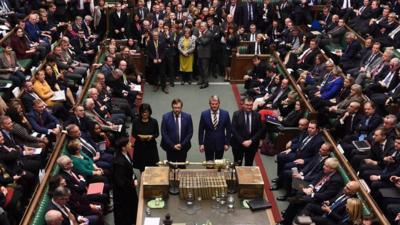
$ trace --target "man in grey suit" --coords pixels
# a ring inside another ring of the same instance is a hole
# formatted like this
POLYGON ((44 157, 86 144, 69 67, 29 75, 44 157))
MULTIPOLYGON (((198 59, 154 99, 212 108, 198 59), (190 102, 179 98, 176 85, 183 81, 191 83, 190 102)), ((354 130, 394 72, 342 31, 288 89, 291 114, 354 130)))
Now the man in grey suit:
POLYGON ((211 43, 213 35, 212 34, 207 28, 207 26, 206 22, 201 22, 200 27, 199 37, 196 39, 197 53, 198 59, 197 57, 197 62, 200 78, 199 84, 201 89, 207 88, 209 86, 208 82, 209 72, 209 67, 211 55, 211 43))

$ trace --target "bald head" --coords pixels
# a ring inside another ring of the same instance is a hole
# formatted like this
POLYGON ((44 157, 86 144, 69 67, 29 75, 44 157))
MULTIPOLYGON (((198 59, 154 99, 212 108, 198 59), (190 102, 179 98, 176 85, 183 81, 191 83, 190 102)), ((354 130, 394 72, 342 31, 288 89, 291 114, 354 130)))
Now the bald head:
POLYGON ((47 225, 61 225, 63 221, 63 217, 61 212, 57 210, 49 210, 45 215, 45 221, 47 225))
POLYGON ((348 195, 355 195, 360 189, 360 185, 358 181, 349 181, 344 188, 344 193, 348 195))

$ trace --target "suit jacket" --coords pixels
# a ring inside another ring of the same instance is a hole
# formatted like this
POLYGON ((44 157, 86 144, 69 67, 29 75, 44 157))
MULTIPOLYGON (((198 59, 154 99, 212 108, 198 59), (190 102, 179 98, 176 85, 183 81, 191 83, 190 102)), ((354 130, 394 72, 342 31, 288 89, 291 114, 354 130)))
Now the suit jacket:
MULTIPOLYGON (((86 194, 86 187, 87 185, 85 181, 74 178, 72 175, 61 169, 59 173, 65 180, 68 188, 72 191, 82 194, 86 194)), ((79 176, 79 174, 74 171, 71 171, 77 176, 79 176)))
POLYGON ((43 111, 42 116, 43 124, 41 121, 39 115, 36 111, 33 110, 27 114, 27 118, 31 125, 32 125, 32 129, 39 133, 46 134, 48 134, 49 130, 55 128, 59 123, 58 119, 56 118, 46 110, 43 111))
POLYGON ((198 58, 211 58, 211 45, 213 38, 213 34, 208 30, 206 30, 204 34, 200 37, 200 36, 196 39, 197 53, 198 58))
POLYGON ((143 7, 142 9, 143 13, 143 17, 141 17, 140 10, 140 8, 138 7, 134 9, 134 14, 139 16, 140 19, 143 20, 146 18, 149 13, 149 9, 147 7, 143 7))
MULTIPOLYGON (((255 50, 256 44, 254 43, 250 43, 247 47, 247 54, 251 54, 255 55, 256 53, 256 48, 255 50)), ((267 52, 267 50, 265 44, 262 42, 258 44, 258 45, 260 49, 260 54, 266 54, 267 52)))
POLYGON ((210 108, 201 113, 198 136, 199 140, 199 145, 204 145, 205 149, 210 148, 214 148, 219 151, 223 151, 225 145, 229 145, 230 141, 231 133, 231 124, 229 114, 228 112, 222 109, 219 109, 219 118, 218 123, 216 128, 214 129, 212 122, 212 114, 210 108))
POLYGON ((278 87, 273 93, 265 102, 267 105, 267 103, 271 103, 272 104, 272 108, 277 109, 281 102, 282 101, 287 98, 288 93, 290 92, 289 88, 287 88, 284 90, 280 87, 278 87), (279 96, 278 96, 281 91, 283 91, 282 94, 279 96))
POLYGON ((117 28, 120 32, 121 30, 121 28, 125 28, 125 31, 127 31, 127 26, 128 18, 126 13, 122 11, 121 10, 120 17, 118 17, 117 12, 115 12, 111 13, 110 18, 110 25, 111 27, 110 29, 113 33, 117 28))
POLYGON ((395 149, 391 156, 396 155, 393 157, 394 161, 394 162, 389 164, 387 163, 383 165, 383 169, 379 175, 381 176, 381 180, 388 182, 390 182, 390 177, 393 176, 398 176, 400 173, 400 151, 396 150, 395 149))
POLYGON ((334 27, 334 28, 327 32, 328 35, 330 35, 331 40, 333 43, 340 44, 343 39, 344 36, 346 32, 346 28, 343 26, 338 26, 338 25, 334 27))
MULTIPOLYGON (((62 225, 73 225, 70 221, 68 216, 69 215, 65 213, 67 212, 63 212, 59 207, 54 204, 52 200, 50 200, 48 204, 47 211, 54 210, 61 212, 63 218, 62 225)), ((75 217, 76 220, 77 218, 77 216, 73 210, 67 206, 68 208, 75 217)))
MULTIPOLYGON (((241 25, 242 23, 242 13, 243 15, 241 8, 241 7, 237 2, 236 4, 235 11, 233 16, 234 22, 237 25, 241 25)), ((227 15, 230 14, 231 3, 229 3, 226 5, 225 12, 227 15)))
MULTIPOLYGON (((251 33, 245 33, 244 36, 244 41, 250 41, 251 37, 251 33)), ((255 41, 256 39, 256 37, 258 33, 257 31, 254 35, 255 35, 254 38, 255 41)))
MULTIPOLYGON (((306 197, 310 197, 312 201, 321 203, 326 200, 328 200, 335 196, 343 186, 343 180, 340 174, 336 171, 331 174, 329 179, 323 183, 321 187, 318 191, 314 190, 314 192, 315 192, 313 197, 309 196, 306 197)), ((323 177, 327 175, 328 174, 321 173, 320 176, 316 177, 311 183, 314 187, 315 189, 315 185, 323 179, 323 177)))
POLYGON ((21 97, 21 100, 23 105, 26 112, 29 112, 33 110, 33 101, 37 98, 35 98, 30 94, 25 91, 24 92, 21 97))
POLYGON ((349 116, 344 119, 344 123, 339 125, 339 128, 343 135, 350 135, 354 134, 362 119, 362 115, 360 113, 356 113, 353 118, 353 120, 351 116, 349 116))
POLYGON ((251 112, 251 132, 248 131, 246 127, 246 112, 243 110, 239 110, 233 113, 232 120, 232 126, 231 133, 232 131, 231 143, 232 147, 239 149, 244 148, 242 142, 249 139, 253 142, 247 149, 257 149, 260 140, 263 135, 263 126, 260 115, 254 111, 251 112))
POLYGON ((322 171, 325 161, 330 156, 326 157, 321 157, 320 154, 317 154, 309 160, 307 164, 305 164, 301 171, 302 175, 304 176, 304 180, 307 181, 311 182, 312 181, 318 177, 322 171))
POLYGON ((182 146, 181 151, 188 151, 191 147, 191 140, 193 133, 193 125, 191 115, 185 112, 181 112, 180 117, 180 126, 181 128, 180 142, 175 121, 175 116, 173 112, 169 112, 164 114, 162 118, 161 129, 162 140, 161 141, 161 147, 166 151, 175 151, 174 145, 179 144, 182 146))
MULTIPOLYGON (((258 20, 258 14, 257 3, 255 2, 244 2, 246 3, 242 3, 241 7, 242 21, 242 26, 243 24, 246 29, 251 25, 249 24, 258 20), (252 20, 249 20, 249 16, 251 16, 249 9, 249 7, 251 8, 252 12, 252 20)), ((235 13, 236 15, 236 12, 235 13)))
POLYGON ((334 78, 331 75, 327 82, 325 82, 324 86, 322 86, 320 90, 321 98, 321 99, 328 100, 335 97, 339 92, 343 86, 344 82, 344 78, 343 77, 339 75, 339 77, 334 78), (332 78, 334 79, 331 79, 332 78))
MULTIPOLYGON (((308 70, 310 70, 312 66, 313 66, 315 62, 315 58, 318 53, 320 53, 320 50, 317 48, 312 50, 309 53, 302 57, 304 57, 304 59, 300 58, 302 55, 300 55, 298 59, 303 61, 300 66, 301 66, 301 68, 308 70)), ((303 51, 303 53, 308 50, 309 49, 307 49, 303 51)))
MULTIPOLYGON (((18 62, 16 56, 15 52, 13 50, 11 53, 11 62, 8 61, 5 56, 4 53, 0 54, 0 70, 3 69, 7 69, 12 68, 21 67, 18 62)), ((9 79, 13 72, 1 72, 0 75, 1 78, 4 79, 9 79)))
POLYGON ((79 121, 78 119, 75 115, 71 115, 65 122, 65 126, 69 126, 67 125, 72 124, 78 125, 81 131, 85 132, 89 132, 89 127, 91 122, 89 118, 85 116, 83 118, 79 118, 79 121))
POLYGON ((386 145, 385 143, 383 150, 379 143, 373 143, 372 147, 371 148, 371 159, 376 161, 378 162, 378 166, 382 168, 384 167, 384 163, 383 158, 390 155, 395 151, 394 146, 394 141, 389 138, 387 138, 386 145))
POLYGON ((346 62, 348 63, 353 61, 354 63, 354 60, 359 58, 358 52, 359 54, 359 52, 362 48, 361 44, 356 40, 355 40, 348 44, 340 59, 341 62, 346 62))
POLYGON ((311 140, 307 141, 306 140, 307 136, 308 138, 308 134, 306 135, 302 135, 301 139, 296 143, 292 142, 291 151, 295 152, 296 154, 296 158, 299 159, 304 159, 305 163, 303 164, 307 164, 307 163, 312 157, 316 155, 319 150, 320 146, 324 143, 324 141, 321 134, 319 132, 317 135, 313 136, 311 140))
POLYGON ((372 116, 368 117, 364 115, 362 119, 360 120, 359 124, 356 128, 357 133, 360 134, 365 134, 368 136, 373 133, 376 128, 380 125, 382 121, 382 117, 376 113, 375 112, 372 116))
POLYGON ((153 63, 153 60, 157 58, 157 52, 158 50, 158 59, 161 59, 162 61, 163 62, 165 58, 166 54, 167 45, 166 42, 159 39, 158 42, 158 46, 157 51, 153 40, 151 40, 148 42, 147 51, 148 59, 150 63, 153 63))

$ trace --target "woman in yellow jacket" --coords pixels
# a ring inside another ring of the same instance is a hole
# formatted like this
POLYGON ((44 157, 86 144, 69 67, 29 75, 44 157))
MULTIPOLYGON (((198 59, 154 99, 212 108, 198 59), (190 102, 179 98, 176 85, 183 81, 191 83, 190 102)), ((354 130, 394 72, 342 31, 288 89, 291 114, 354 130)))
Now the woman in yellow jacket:
POLYGON ((53 101, 52 98, 54 95, 54 93, 49 85, 45 79, 45 71, 43 70, 39 70, 35 75, 35 79, 33 85, 33 89, 36 94, 46 103, 48 107, 50 107, 62 104, 59 102, 53 101))

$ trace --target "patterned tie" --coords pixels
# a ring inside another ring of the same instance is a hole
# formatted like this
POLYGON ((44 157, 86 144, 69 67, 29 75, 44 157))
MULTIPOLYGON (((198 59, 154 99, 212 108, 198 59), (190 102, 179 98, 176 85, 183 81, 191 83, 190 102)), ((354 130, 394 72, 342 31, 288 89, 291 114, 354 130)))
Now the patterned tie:
POLYGON ((212 124, 214 129, 216 129, 218 124, 217 112, 216 111, 212 113, 213 115, 212 124))
POLYGON ((179 115, 175 115, 175 120, 176 130, 178 138, 178 142, 180 143, 180 139, 179 124, 179 115))

